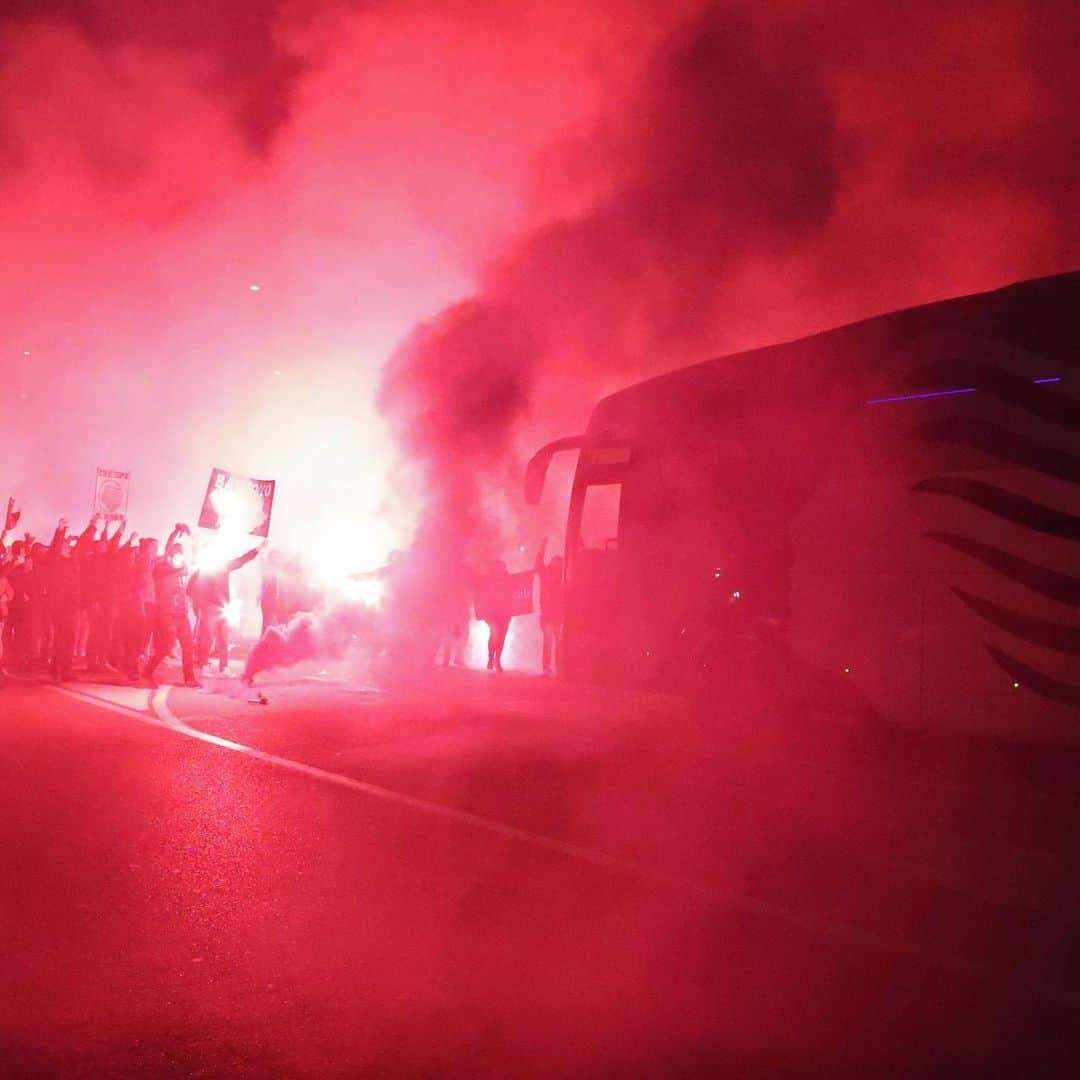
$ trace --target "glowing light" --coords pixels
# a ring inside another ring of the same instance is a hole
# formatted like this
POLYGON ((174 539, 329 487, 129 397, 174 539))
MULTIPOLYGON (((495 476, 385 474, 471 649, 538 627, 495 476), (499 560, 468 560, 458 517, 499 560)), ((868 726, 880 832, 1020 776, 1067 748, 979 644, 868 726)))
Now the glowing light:
POLYGON ((894 396, 868 400, 866 404, 871 405, 904 401, 957 395, 977 392, 977 388, 972 387, 961 388, 894 396))
MULTIPOLYGON (((893 396, 867 400, 866 404, 870 405, 948 396, 978 392, 976 387, 964 387, 944 390, 924 392, 893 396)), ((1060 377, 1043 377, 1031 380, 1035 384, 1046 384, 1060 382, 1060 377)))
POLYGON ((850 673, 850 667, 844 667, 844 673, 850 673))
POLYGON ((253 283, 248 286, 248 287, 251 292, 257 292, 261 291, 261 287, 257 284, 253 283))
POLYGON ((263 522, 264 518, 263 500, 250 485, 241 483, 233 486, 215 489, 210 496, 210 502, 219 520, 219 535, 235 538, 248 534, 263 522))
POLYGON ((386 564, 390 551, 402 545, 403 536, 396 523, 381 515, 365 511, 362 505, 345 510, 339 504, 329 503, 322 509, 314 524, 311 537, 304 550, 304 563, 309 577, 326 589, 335 591, 351 602, 365 602, 355 587, 371 579, 356 580, 349 577, 358 573, 371 571, 386 564))
POLYGON ((226 561, 226 556, 221 544, 211 544, 201 547, 195 559, 195 565, 197 570, 204 573, 214 573, 224 568, 226 561))
POLYGON ((237 498, 235 490, 231 488, 218 488, 211 493, 210 501, 213 508, 219 517, 225 517, 236 510, 237 498))
POLYGON ((1020 683, 1018 682, 1013 682, 1013 688, 1015 689, 1020 687, 1020 683))
POLYGON ((239 626, 243 616, 242 606, 237 598, 232 598, 222 607, 222 615, 227 625, 231 628, 239 626))
POLYGON ((342 589, 345 598, 355 603, 359 603, 368 608, 379 608, 386 592, 384 582, 375 578, 365 578, 363 579, 346 581, 342 589))
POLYGON ((733 599, 737 599, 741 598, 741 593, 738 589, 731 594, 733 599))

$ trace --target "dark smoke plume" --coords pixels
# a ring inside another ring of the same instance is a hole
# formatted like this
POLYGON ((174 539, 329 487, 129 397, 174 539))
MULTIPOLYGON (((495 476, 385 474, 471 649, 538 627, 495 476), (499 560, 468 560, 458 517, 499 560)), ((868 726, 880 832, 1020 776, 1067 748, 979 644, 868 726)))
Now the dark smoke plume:
POLYGON ((581 428, 598 394, 658 370, 906 305, 1070 267, 1080 256, 1076 219, 1078 125, 1068 89, 1077 60, 1075 20, 1065 2, 1037 7, 1007 0, 990 5, 905 6, 902 12, 845 4, 824 15, 812 4, 720 5, 696 14, 657 48, 630 93, 610 106, 588 138, 568 138, 542 158, 537 187, 553 199, 585 207, 541 223, 489 265, 479 295, 436 316, 406 342, 385 371, 379 403, 400 441, 427 468, 430 522, 462 547, 478 537, 490 548, 499 523, 488 492, 516 479, 522 456, 542 440, 581 428))

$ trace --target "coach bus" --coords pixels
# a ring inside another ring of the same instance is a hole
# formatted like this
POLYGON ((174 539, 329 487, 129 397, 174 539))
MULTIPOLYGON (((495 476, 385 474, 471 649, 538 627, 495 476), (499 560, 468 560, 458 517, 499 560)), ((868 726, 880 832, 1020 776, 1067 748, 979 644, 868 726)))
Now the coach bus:
POLYGON ((876 317, 784 344, 715 359, 645 381, 601 400, 582 435, 551 442, 533 457, 526 474, 526 500, 536 503, 553 453, 578 451, 567 525, 564 671, 573 678, 687 693, 735 706, 766 699, 814 709, 857 708, 909 725, 945 726, 1080 744, 1080 386, 1077 378, 1080 271, 876 317))

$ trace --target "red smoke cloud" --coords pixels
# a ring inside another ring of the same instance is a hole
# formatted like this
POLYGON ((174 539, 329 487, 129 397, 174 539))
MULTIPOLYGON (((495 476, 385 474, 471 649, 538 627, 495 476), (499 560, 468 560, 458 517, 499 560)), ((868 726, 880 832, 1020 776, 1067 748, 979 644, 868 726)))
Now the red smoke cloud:
POLYGON ((211 465, 279 480, 275 541, 308 543, 313 535, 349 541, 355 558, 376 560, 409 535, 411 488, 372 401, 382 363, 417 319, 475 288, 474 269, 516 220, 531 158, 565 122, 590 106, 583 91, 590 47, 574 35, 582 24, 538 3, 511 14, 475 6, 426 12, 411 5, 230 4, 216 17, 163 5, 74 2, 7 5, 0 20, 0 308, 5 390, 0 396, 0 475, 26 508, 25 524, 41 534, 59 517, 87 513, 95 464, 132 469, 132 524, 153 535, 194 514, 211 465))
POLYGON ((0 477, 20 495, 35 530, 86 505, 95 464, 133 469, 133 525, 153 533, 194 512, 210 465, 279 479, 276 539, 357 538, 367 560, 406 538, 423 493, 441 524, 494 550, 514 528, 519 460, 542 440, 580 428, 597 394, 650 372, 883 310, 1077 265, 1077 128, 1070 91, 1079 58, 1071 4, 869 5, 639 3, 410 5, 257 0, 200 12, 126 0, 18 0, 0 15, 0 319, 5 390, 0 397, 0 477))
MULTIPOLYGON (((1078 124, 1069 91, 1078 58, 1076 27, 1068 6, 1006 3, 963 6, 909 5, 890 13, 868 5, 833 5, 825 17, 816 4, 716 5, 690 14, 645 58, 629 90, 612 98, 591 131, 544 158, 544 168, 570 180, 551 186, 573 209, 538 225, 490 261, 479 295, 433 319, 398 352, 383 383, 383 404, 406 446, 429 459, 432 488, 451 503, 483 492, 487 479, 501 487, 516 471, 506 465, 544 439, 581 428, 594 397, 618 384, 684 362, 793 336, 877 312, 1071 267, 1077 263, 1078 124)), ((475 498, 460 523, 468 532, 480 502, 475 498)))

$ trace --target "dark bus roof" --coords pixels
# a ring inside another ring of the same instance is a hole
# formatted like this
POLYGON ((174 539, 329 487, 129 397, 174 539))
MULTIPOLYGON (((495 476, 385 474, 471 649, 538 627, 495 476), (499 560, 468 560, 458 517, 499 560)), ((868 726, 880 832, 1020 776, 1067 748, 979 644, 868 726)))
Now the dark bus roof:
POLYGON ((895 364, 896 344, 933 336, 977 336, 1044 357, 1052 364, 1071 366, 1080 362, 1077 326, 1080 309, 1080 270, 1020 282, 995 290, 926 304, 865 319, 795 340, 719 357, 650 378, 601 399, 594 411, 589 427, 625 422, 636 414, 654 415, 657 410, 729 382, 734 374, 749 371, 768 379, 814 372, 835 383, 877 369, 886 372, 895 364))

